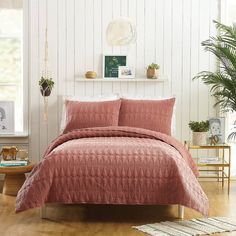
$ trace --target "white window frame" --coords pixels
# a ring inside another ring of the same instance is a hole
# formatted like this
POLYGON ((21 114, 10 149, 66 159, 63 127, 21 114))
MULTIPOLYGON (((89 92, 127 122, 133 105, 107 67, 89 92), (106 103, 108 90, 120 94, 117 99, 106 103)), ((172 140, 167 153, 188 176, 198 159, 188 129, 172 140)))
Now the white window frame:
POLYGON ((30 25, 29 18, 29 0, 23 0, 23 133, 28 136, 29 132, 29 23, 30 25))
MULTIPOLYGON (((22 108, 23 116, 23 132, 15 132, 13 135, 3 134, 0 135, 0 138, 12 138, 10 137, 23 138, 28 137, 29 131, 29 79, 29 22, 29 0, 23 0, 23 35, 23 40, 22 38, 23 46, 22 55, 23 59, 22 74, 23 92, 22 90, 23 100, 22 98, 23 104, 23 110, 22 108)), ((10 85, 11 83, 7 84, 5 85, 10 85)))

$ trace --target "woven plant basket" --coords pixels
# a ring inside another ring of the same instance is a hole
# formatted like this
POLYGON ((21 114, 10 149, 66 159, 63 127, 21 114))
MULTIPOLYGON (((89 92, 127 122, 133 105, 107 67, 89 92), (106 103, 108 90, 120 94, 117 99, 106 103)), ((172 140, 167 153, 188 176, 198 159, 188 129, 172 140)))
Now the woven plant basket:
POLYGON ((201 146, 202 145, 206 145, 207 141, 207 132, 193 132, 192 135, 192 144, 195 145, 201 146))

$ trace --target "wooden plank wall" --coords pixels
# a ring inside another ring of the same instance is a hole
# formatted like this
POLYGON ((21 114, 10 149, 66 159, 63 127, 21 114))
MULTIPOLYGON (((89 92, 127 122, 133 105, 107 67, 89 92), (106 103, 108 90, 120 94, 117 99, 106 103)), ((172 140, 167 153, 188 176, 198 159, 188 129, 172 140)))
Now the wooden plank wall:
POLYGON ((216 34, 212 19, 219 19, 219 0, 213 0, 80 0, 29 0, 29 37, 30 99, 29 103, 30 121, 30 151, 32 158, 36 161, 40 159, 48 143, 58 135, 61 115, 61 95, 94 95, 115 93, 163 96, 176 95, 177 99, 176 115, 177 119, 177 128, 176 137, 181 140, 189 139, 190 135, 188 124, 189 120, 205 119, 210 115, 215 115, 216 111, 212 107, 213 102, 209 94, 209 89, 199 81, 192 81, 193 76, 202 70, 215 70, 215 59, 203 51, 200 44, 202 40, 206 39, 212 34, 216 34), (145 68, 149 63, 156 62, 160 65, 162 74, 168 77, 168 83, 142 82, 76 82, 75 78, 82 77, 87 70, 95 70, 100 78, 102 75, 102 53, 127 53, 129 65, 134 66, 138 77, 145 77, 145 68), (129 17, 137 26, 137 42, 129 46, 120 47, 109 47, 106 42, 106 27, 111 20, 120 16, 129 17), (49 99, 49 113, 48 124, 43 121, 43 99, 39 94, 38 82, 43 65, 43 49, 45 37, 44 33, 46 21, 46 10, 48 14, 49 63, 55 83, 55 87, 49 99))

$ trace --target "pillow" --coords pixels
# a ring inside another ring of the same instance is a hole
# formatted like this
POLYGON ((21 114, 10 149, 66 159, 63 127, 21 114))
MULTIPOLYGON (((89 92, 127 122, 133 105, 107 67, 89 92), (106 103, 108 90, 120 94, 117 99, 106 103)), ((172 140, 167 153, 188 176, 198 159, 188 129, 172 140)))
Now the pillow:
POLYGON ((119 98, 120 97, 116 94, 110 94, 112 95, 107 95, 89 96, 63 96, 62 99, 63 104, 62 107, 61 119, 60 128, 60 133, 63 133, 64 130, 66 125, 66 110, 65 105, 66 101, 84 101, 88 102, 93 101, 109 101, 118 100, 119 98))
POLYGON ((173 109, 175 101, 175 98, 169 98, 171 99, 159 100, 140 100, 122 99, 121 104, 119 119, 119 126, 129 126, 134 127, 143 128, 171 135, 171 124, 173 109))
POLYGON ((66 125, 64 130, 63 133, 65 133, 74 129, 93 127, 116 126, 118 125, 119 113, 121 102, 120 98, 119 100, 110 101, 96 102, 88 102, 70 101, 66 101, 66 125))
POLYGON ((146 96, 140 95, 125 94, 121 96, 123 97, 121 98, 136 100, 164 100, 166 99, 175 98, 175 102, 173 110, 171 125, 171 134, 172 136, 176 136, 176 99, 175 95, 171 96, 164 96, 166 97, 160 96, 148 96, 144 95, 146 96))

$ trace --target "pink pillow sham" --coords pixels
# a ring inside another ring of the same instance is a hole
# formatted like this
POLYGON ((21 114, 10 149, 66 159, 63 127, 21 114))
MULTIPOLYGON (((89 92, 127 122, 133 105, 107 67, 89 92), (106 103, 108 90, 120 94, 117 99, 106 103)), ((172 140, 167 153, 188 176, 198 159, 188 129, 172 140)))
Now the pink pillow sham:
POLYGON ((121 102, 120 98, 117 100, 112 101, 94 102, 88 102, 70 101, 66 101, 66 125, 64 130, 63 133, 65 133, 74 129, 93 127, 118 126, 119 113, 121 102))
POLYGON ((171 135, 171 124, 174 104, 175 102, 175 98, 169 98, 171 99, 159 100, 140 100, 122 99, 119 117, 119 126, 129 126, 134 127, 143 128, 171 135))

